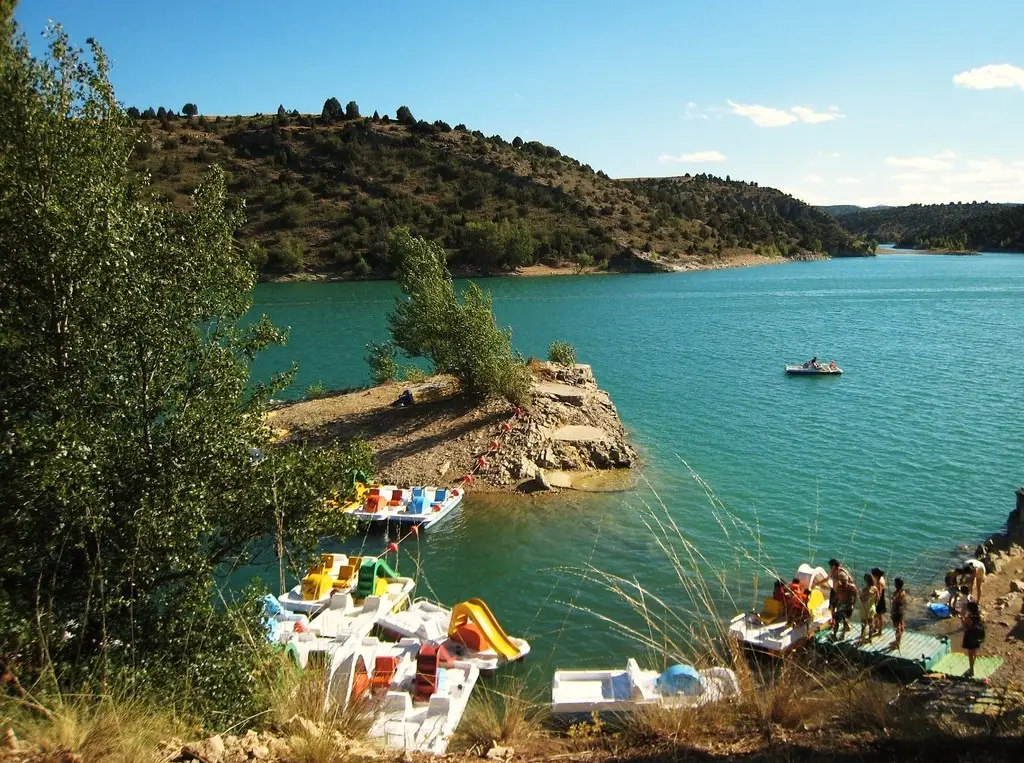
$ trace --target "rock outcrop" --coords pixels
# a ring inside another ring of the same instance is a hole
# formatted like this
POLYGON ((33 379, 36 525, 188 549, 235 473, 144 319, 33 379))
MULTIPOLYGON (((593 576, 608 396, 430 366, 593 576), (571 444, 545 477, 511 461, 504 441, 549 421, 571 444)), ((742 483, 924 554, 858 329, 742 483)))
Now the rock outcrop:
POLYGON ((553 489, 556 482, 564 486, 567 481, 564 476, 556 481, 549 472, 567 474, 630 468, 637 457, 608 393, 599 388, 589 365, 563 366, 551 363, 534 364, 533 402, 502 439, 502 446, 490 459, 480 475, 499 486, 516 486, 520 489, 553 489))

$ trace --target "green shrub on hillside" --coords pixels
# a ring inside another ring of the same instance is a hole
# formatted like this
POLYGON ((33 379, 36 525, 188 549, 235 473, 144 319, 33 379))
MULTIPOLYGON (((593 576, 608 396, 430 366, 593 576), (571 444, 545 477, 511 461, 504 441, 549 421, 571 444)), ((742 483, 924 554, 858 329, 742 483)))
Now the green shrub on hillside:
POLYGON ((548 350, 548 360, 554 363, 567 366, 574 366, 576 363, 576 351, 572 344, 562 341, 555 341, 550 344, 548 350))
POLYGON ((370 369, 370 376, 374 383, 379 385, 396 379, 398 371, 398 365, 396 361, 397 347, 391 342, 378 343, 372 342, 366 345, 366 354, 365 358, 370 369))

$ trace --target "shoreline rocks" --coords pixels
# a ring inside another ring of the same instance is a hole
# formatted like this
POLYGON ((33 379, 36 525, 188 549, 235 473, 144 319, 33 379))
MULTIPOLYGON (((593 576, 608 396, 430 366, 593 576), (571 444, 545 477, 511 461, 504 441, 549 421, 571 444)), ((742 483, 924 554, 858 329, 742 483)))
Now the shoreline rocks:
POLYGON ((497 487, 514 487, 520 491, 551 490, 557 486, 572 487, 572 474, 628 469, 636 462, 637 456, 608 393, 599 388, 590 365, 564 366, 552 363, 533 363, 531 369, 535 375, 532 406, 517 418, 503 439, 502 445, 480 474, 497 487))

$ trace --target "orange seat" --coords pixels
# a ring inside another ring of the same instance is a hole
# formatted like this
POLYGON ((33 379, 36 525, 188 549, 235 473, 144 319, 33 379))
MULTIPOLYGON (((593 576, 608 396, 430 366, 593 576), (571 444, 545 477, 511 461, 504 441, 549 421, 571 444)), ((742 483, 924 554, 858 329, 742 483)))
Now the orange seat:
POLYGON ((370 681, 370 685, 371 691, 375 694, 382 694, 386 692, 396 673, 399 661, 398 657, 392 656, 377 656, 375 663, 373 675, 370 681))

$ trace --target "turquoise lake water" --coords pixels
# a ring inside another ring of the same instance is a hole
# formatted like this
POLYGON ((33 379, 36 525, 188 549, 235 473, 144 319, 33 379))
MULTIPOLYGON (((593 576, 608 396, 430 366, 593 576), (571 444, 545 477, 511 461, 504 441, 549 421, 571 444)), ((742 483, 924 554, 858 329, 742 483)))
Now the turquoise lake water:
MULTIPOLYGON (((924 591, 961 543, 973 544, 1002 526, 1024 474, 1024 331, 1024 255, 969 257, 898 255, 673 275, 486 279, 501 323, 513 327, 515 345, 525 355, 543 356, 552 339, 571 341, 613 399, 643 456, 638 490, 612 495, 566 494, 542 499, 469 496, 460 512, 417 543, 405 544, 399 570, 419 570, 419 592, 449 603, 475 595, 486 599, 508 632, 531 638, 534 666, 618 665, 639 647, 599 619, 637 623, 620 597, 573 571, 590 566, 632 580, 661 595, 685 621, 707 614, 685 594, 647 526, 653 515, 671 518, 705 558, 698 565, 708 580, 721 573, 738 605, 751 606, 755 573, 765 587, 766 567, 787 575, 805 559, 821 564, 835 555, 858 573, 877 565, 924 591), (815 355, 844 367, 838 378, 787 378, 782 365, 815 355), (721 503, 717 509, 693 474, 698 474, 721 503)), ((317 380, 335 389, 367 382, 363 346, 386 337, 385 316, 397 291, 392 282, 267 285, 257 287, 255 308, 291 330, 290 343, 260 358, 254 373, 261 378, 295 360, 301 364, 292 397, 317 380)), ((715 598, 722 616, 734 614, 734 603, 715 585, 715 598)), ((345 548, 382 549, 379 537, 346 542, 345 548)))

